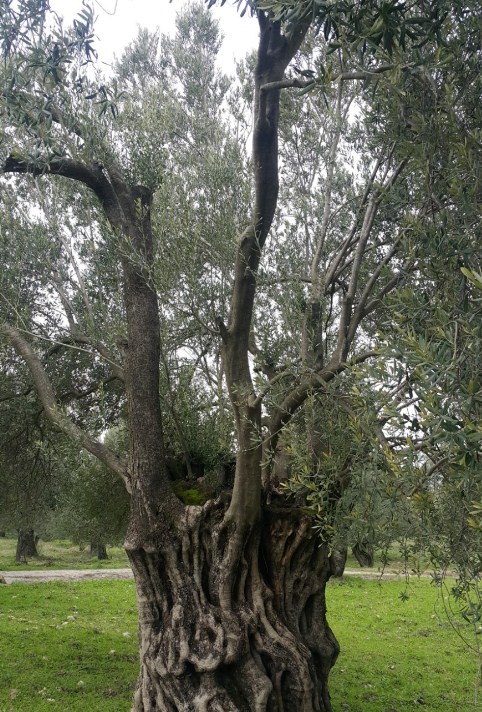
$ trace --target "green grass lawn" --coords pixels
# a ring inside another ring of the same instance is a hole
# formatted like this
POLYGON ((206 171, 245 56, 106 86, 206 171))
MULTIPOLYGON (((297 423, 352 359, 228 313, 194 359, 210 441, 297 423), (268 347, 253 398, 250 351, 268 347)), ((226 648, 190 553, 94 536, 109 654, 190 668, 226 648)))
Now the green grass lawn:
MULTIPOLYGON (((77 583, 17 584, 0 587, 0 712, 110 712, 128 712, 138 667, 135 598, 133 581, 90 581, 77 583)), ((477 659, 459 639, 450 625, 435 614, 436 591, 427 579, 413 582, 406 603, 399 598, 405 584, 395 581, 365 581, 348 577, 330 584, 328 594, 329 618, 343 649, 332 674, 331 687, 335 712, 404 712, 414 709, 449 712, 482 711, 482 694, 478 706, 474 704, 477 659)))
POLYGON ((16 539, 9 537, 0 537, 0 570, 11 571, 15 570, 56 569, 90 569, 121 568, 129 566, 127 557, 122 547, 107 547, 107 553, 109 558, 103 561, 94 556, 91 556, 89 546, 83 549, 69 541, 57 541, 45 542, 40 540, 38 544, 39 557, 31 557, 26 564, 19 564, 15 561, 16 539))
POLYGON ((0 587, 0 712, 93 712, 128 711, 138 667, 137 636, 137 615, 133 581, 113 581, 107 580, 76 583, 15 584, 0 587))
MULTIPOLYGON (((329 621, 341 645, 340 656, 331 676, 332 698, 336 712, 403 712, 414 709, 429 711, 460 712, 471 710, 482 710, 482 689, 477 689, 478 658, 460 638, 443 613, 444 602, 439 591, 433 587, 428 579, 414 579, 407 590, 409 598, 404 602, 399 594, 407 588, 403 581, 368 581, 346 576, 343 580, 330 582, 327 596, 329 621)), ((458 616, 454 622, 459 633, 465 635, 470 643, 474 644, 475 637, 470 627, 458 616)))

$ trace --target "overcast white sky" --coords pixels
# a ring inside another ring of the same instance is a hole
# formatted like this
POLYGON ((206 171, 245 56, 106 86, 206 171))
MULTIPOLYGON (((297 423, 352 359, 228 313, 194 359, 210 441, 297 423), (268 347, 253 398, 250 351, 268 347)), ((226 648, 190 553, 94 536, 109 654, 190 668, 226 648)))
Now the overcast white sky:
MULTIPOLYGON (((175 13, 190 0, 126 0, 92 0, 97 15, 96 32, 98 39, 97 47, 101 60, 109 62, 115 54, 119 56, 127 43, 135 37, 138 25, 151 29, 160 28, 161 32, 170 33, 174 28, 175 13)), ((220 59, 225 70, 229 72, 233 66, 235 58, 239 59, 256 46, 258 34, 257 21, 246 14, 244 18, 240 17, 230 0, 222 7, 213 7, 210 11, 219 19, 225 39, 220 59)), ((82 7, 81 0, 51 0, 51 7, 66 19, 70 21, 82 7)))

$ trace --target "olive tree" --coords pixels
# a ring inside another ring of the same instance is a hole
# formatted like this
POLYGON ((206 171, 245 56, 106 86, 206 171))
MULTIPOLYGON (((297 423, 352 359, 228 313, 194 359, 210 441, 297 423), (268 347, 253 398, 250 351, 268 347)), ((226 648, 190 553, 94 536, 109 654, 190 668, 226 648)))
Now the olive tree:
MULTIPOLYGON (((376 327, 390 294, 419 275, 423 265, 412 236, 423 233, 434 212, 432 196, 421 190, 423 172, 406 147, 423 144, 406 115, 404 80, 426 87, 426 67, 449 61, 440 48, 440 35, 457 36, 465 10, 436 4, 431 14, 399 5, 293 2, 262 0, 237 3, 257 16, 260 37, 256 58, 248 66, 253 106, 252 152, 248 171, 232 122, 222 120, 228 83, 217 74, 213 64, 219 40, 215 24, 202 7, 194 6, 179 19, 177 44, 162 38, 160 53, 152 36, 136 46, 114 81, 97 78, 87 67, 92 57, 92 12, 86 5, 69 31, 49 20, 46 2, 24 3, 21 15, 8 5, 2 20, 5 181, 26 181, 42 190, 42 202, 56 200, 54 240, 63 254, 61 280, 58 260, 50 260, 56 303, 61 303, 66 318, 56 322, 39 320, 36 300, 22 322, 9 299, 2 314, 1 334, 27 367, 48 419, 57 428, 119 476, 131 498, 125 547, 135 576, 139 611, 140 670, 132 710, 308 710, 331 712, 327 678, 340 650, 326 618, 325 587, 335 568, 328 539, 320 540, 304 502, 277 497, 275 471, 282 435, 315 394, 341 396, 351 368, 377 356, 376 327), (213 340, 220 344, 216 381, 219 407, 224 406, 221 374, 227 389, 235 429, 236 463, 232 489, 197 506, 182 503, 169 476, 159 374, 171 363, 165 354, 188 345, 202 359, 213 340), (98 437, 72 399, 62 404, 57 356, 73 345, 82 349, 74 359, 78 371, 90 375, 84 390, 109 383, 122 384, 129 435, 127 461, 98 437), (373 79, 394 99, 387 109, 387 124, 377 127, 375 102, 362 171, 336 169, 342 158, 342 132, 350 130, 350 83, 362 82, 360 105, 374 98, 373 79), (289 178, 288 158, 280 154, 282 92, 319 92, 319 101, 331 107, 325 120, 321 108, 299 102, 291 139, 286 124, 283 135, 299 149, 292 174, 293 201, 279 190, 280 177, 289 178), (279 325, 289 316, 279 284, 285 267, 299 269, 291 303, 298 318, 284 343, 279 325), (292 63, 313 28, 323 49, 308 66, 292 63), (304 142, 296 127, 309 127, 311 110, 326 138, 315 151, 313 134, 304 142), (178 304, 187 304, 198 329, 179 329, 171 317, 178 304), (46 357, 39 336, 54 338, 60 345, 46 357), (78 248, 69 247, 65 232, 82 227, 78 248), (80 252, 96 282, 90 285, 75 252, 80 252), (64 183, 76 198, 65 206, 64 183), (88 356, 95 365, 81 369, 88 356)), ((307 429, 318 456, 325 446, 319 439, 320 402, 307 429)))

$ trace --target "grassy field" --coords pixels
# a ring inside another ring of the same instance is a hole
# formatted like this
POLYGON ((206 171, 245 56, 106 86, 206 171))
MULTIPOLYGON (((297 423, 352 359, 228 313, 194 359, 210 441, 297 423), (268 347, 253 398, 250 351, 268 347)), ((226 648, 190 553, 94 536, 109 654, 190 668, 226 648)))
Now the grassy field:
MULTIPOLYGON (((130 581, 96 581, 83 583, 19 584, 0 587, 0 712, 110 712, 128 712, 137 669, 137 646, 134 584, 130 581)), ((399 598, 405 584, 395 581, 366 581, 347 577, 330 585, 328 595, 329 618, 343 650, 332 674, 331 687, 335 712, 404 712, 414 709, 450 712, 482 710, 482 695, 478 705, 474 704, 477 659, 459 639, 447 622, 438 618, 434 609, 436 592, 427 580, 414 581, 410 588, 408 602, 399 598)))
POLYGON ((130 566, 124 550, 120 547, 108 547, 107 551, 109 558, 104 561, 90 555, 90 550, 88 546, 82 550, 76 545, 69 541, 57 541, 45 542, 40 540, 38 544, 39 557, 29 558, 26 564, 18 564, 15 560, 16 538, 0 537, 0 570, 9 571, 18 570, 51 569, 86 569, 121 568, 130 566))
POLYGON ((475 637, 471 628, 459 617, 455 619, 457 633, 444 614, 444 602, 439 591, 433 587, 428 579, 414 579, 407 590, 405 583, 400 581, 368 581, 346 576, 343 580, 331 582, 328 591, 328 617, 341 646, 340 656, 331 676, 331 686, 334 709, 338 712, 403 712, 414 709, 450 712, 482 711, 482 691, 477 684, 478 657, 460 638, 458 633, 466 636, 468 642, 474 645, 475 637), (408 593, 408 600, 403 601, 399 595, 403 592, 408 593))
POLYGON ((15 584, 0 587, 0 712, 40 712, 45 710, 63 712, 120 712, 128 709, 137 670, 137 616, 133 581, 107 581, 74 583, 15 584))

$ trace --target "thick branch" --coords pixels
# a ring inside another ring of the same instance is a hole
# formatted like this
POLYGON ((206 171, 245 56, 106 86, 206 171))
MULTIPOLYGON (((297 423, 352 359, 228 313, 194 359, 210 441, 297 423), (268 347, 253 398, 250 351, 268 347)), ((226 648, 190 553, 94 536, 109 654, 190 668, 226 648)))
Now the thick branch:
POLYGON ((268 82, 262 85, 259 89, 263 92, 266 92, 279 90, 289 88, 297 88, 302 89, 317 85, 315 79, 305 80, 301 80, 297 78, 286 78, 279 81, 268 82))
POLYGON ((278 137, 280 89, 265 89, 269 83, 281 81, 289 63, 299 48, 310 23, 303 23, 289 39, 282 34, 280 23, 273 21, 261 10, 258 14, 260 36, 255 76, 253 149, 254 183, 254 203, 250 223, 240 238, 236 261, 234 286, 227 329, 222 331, 224 347, 224 369, 236 420, 239 450, 232 498, 228 516, 244 527, 253 524, 259 516, 261 487, 261 406, 255 397, 248 355, 257 276, 262 250, 271 226, 277 205, 279 185, 278 156, 278 137))
MULTIPOLYGON (((129 546, 146 545, 156 537, 160 524, 159 513, 162 507, 171 516, 177 516, 181 505, 172 490, 166 469, 159 389, 160 335, 159 312, 156 292, 151 283, 149 267, 153 258, 153 241, 151 219, 152 191, 142 186, 130 186, 125 180, 119 167, 112 160, 106 168, 98 163, 87 164, 66 157, 41 164, 10 156, 5 162, 3 171, 35 175, 55 174, 81 182, 95 193, 114 232, 129 250, 121 252, 123 275, 124 300, 127 320, 127 345, 123 352, 123 371, 127 402, 129 430, 129 449, 128 476, 132 484, 131 517, 132 525, 128 532, 129 546)), ((49 416, 59 418, 52 392, 49 416)), ((71 430, 71 423, 60 418, 64 429, 71 430)), ((165 517, 161 525, 166 525, 165 517)))
POLYGON ((277 406, 271 415, 269 425, 268 452, 273 453, 276 449, 277 443, 282 429, 291 419, 296 412, 305 402, 311 393, 317 390, 324 389, 329 382, 338 375, 346 370, 350 367, 358 364, 378 355, 376 351, 367 351, 352 359, 349 363, 341 362, 329 365, 324 369, 320 371, 313 371, 294 388, 288 394, 279 406, 277 406))
POLYGON ((101 202, 108 218, 114 226, 118 226, 118 201, 112 187, 103 170, 103 166, 98 163, 87 164, 67 157, 52 160, 42 165, 38 163, 10 155, 5 161, 2 169, 2 173, 12 173, 29 174, 35 176, 41 176, 50 174, 62 176, 82 183, 92 190, 101 202))
MULTIPOLYGON (((334 77, 334 81, 341 81, 364 80, 376 78, 380 75, 395 69, 404 70, 410 69, 413 65, 409 64, 400 66, 395 64, 386 64, 367 70, 361 70, 349 72, 342 72, 334 77)), ((278 90, 290 88, 306 89, 311 87, 313 88, 318 84, 322 83, 320 79, 314 77, 304 80, 296 78, 287 78, 277 81, 268 82, 260 88, 264 91, 278 90)))

